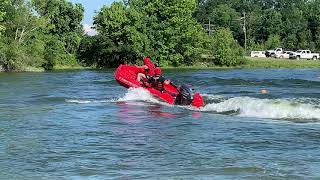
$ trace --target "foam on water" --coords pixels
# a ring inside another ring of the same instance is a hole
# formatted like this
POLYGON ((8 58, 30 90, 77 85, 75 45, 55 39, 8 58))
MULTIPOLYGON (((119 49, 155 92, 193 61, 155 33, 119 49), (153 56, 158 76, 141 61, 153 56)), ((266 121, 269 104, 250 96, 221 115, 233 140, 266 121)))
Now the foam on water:
MULTIPOLYGON (((320 120, 320 108, 313 104, 303 101, 303 104, 301 100, 293 99, 261 99, 249 97, 234 97, 226 99, 219 102, 209 103, 204 107, 199 110, 209 112, 211 111, 219 113, 233 111, 237 112, 239 116, 246 117, 268 118, 277 119, 313 119, 320 120)), ((214 99, 214 95, 209 98, 214 99)), ((216 97, 221 99, 220 96, 216 97)))
MULTIPOLYGON (((288 99, 262 99, 250 97, 228 97, 220 95, 205 94, 204 98, 210 102, 203 107, 199 109, 188 106, 180 106, 185 109, 200 111, 205 112, 223 113, 234 112, 237 116, 246 117, 268 118, 275 119, 309 119, 320 120, 320 109, 319 105, 320 101, 319 99, 302 98, 288 99)), ((127 93, 123 97, 109 100, 99 100, 77 99, 69 99, 65 101, 69 103, 85 104, 94 103, 117 102, 138 102, 136 101, 150 102, 170 106, 172 106, 166 103, 161 101, 154 97, 146 90, 142 88, 134 88, 128 89, 127 93)))
POLYGON ((100 100, 90 99, 79 98, 73 99, 67 99, 64 101, 68 103, 83 104, 99 103, 118 102, 135 102, 139 101, 150 102, 156 103, 165 104, 165 103, 158 100, 154 97, 146 90, 142 88, 130 88, 124 96, 119 98, 107 99, 100 100))
POLYGON ((127 93, 126 93, 124 97, 120 98, 117 100, 118 102, 125 101, 144 101, 158 103, 162 103, 154 97, 146 90, 142 88, 130 88, 127 93))
POLYGON ((99 103, 113 102, 116 100, 98 100, 82 99, 66 99, 65 102, 70 103, 80 104, 84 104, 99 103))

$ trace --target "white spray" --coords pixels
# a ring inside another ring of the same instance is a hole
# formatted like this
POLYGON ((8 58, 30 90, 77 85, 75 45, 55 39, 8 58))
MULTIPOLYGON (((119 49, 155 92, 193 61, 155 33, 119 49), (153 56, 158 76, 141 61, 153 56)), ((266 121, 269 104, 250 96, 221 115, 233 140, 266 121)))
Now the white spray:
MULTIPOLYGON (((320 109, 314 105, 308 103, 304 103, 298 102, 294 100, 278 99, 262 99, 247 97, 233 97, 220 102, 207 104, 205 107, 201 108, 201 111, 214 111, 219 113, 231 111, 235 111, 239 112, 239 116, 248 117, 268 118, 281 119, 320 119, 320 109)), ((221 98, 220 96, 216 98, 221 98)))

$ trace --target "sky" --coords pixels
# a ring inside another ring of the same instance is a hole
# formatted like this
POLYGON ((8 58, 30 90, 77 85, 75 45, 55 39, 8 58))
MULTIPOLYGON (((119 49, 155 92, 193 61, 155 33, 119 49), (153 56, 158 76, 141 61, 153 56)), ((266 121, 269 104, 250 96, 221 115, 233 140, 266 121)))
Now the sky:
POLYGON ((82 4, 85 9, 84 18, 83 23, 85 32, 90 35, 95 35, 96 33, 96 31, 92 29, 91 28, 93 22, 93 18, 95 14, 95 11, 99 11, 103 6, 104 5, 112 5, 110 4, 116 0, 70 0, 70 2, 74 3, 78 3, 82 4))

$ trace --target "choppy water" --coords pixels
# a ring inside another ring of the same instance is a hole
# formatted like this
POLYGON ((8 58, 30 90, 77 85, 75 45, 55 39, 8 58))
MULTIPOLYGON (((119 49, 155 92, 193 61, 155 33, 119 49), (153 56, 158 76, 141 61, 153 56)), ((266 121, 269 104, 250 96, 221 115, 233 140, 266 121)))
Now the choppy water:
POLYGON ((112 71, 78 71, 68 72, 0 74, 0 179, 163 179, 309 179, 320 178, 320 70, 303 70, 269 69, 245 70, 234 70, 166 71, 167 76, 178 82, 190 83, 205 96, 206 106, 200 109, 195 109, 168 105, 154 98, 142 89, 128 90, 118 85, 114 79, 112 71), (260 89, 267 89, 270 94, 259 94, 260 89))

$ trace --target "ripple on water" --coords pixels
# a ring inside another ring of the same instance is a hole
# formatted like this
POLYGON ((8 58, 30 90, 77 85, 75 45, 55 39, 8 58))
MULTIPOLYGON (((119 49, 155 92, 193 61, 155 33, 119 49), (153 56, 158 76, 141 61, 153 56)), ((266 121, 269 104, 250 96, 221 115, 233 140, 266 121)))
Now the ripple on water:
POLYGON ((317 70, 250 70, 243 69, 211 71, 206 70, 188 71, 165 71, 167 77, 194 85, 198 91, 205 96, 206 106, 200 109, 169 105, 156 99, 142 89, 127 90, 117 84, 111 71, 84 71, 37 73, 15 73, 0 76, 0 122, 0 179, 172 179, 311 179, 320 177, 320 154, 318 150, 320 145, 320 119, 319 80, 313 79, 319 75, 317 70), (258 92, 263 88, 270 92, 263 95, 258 92))

